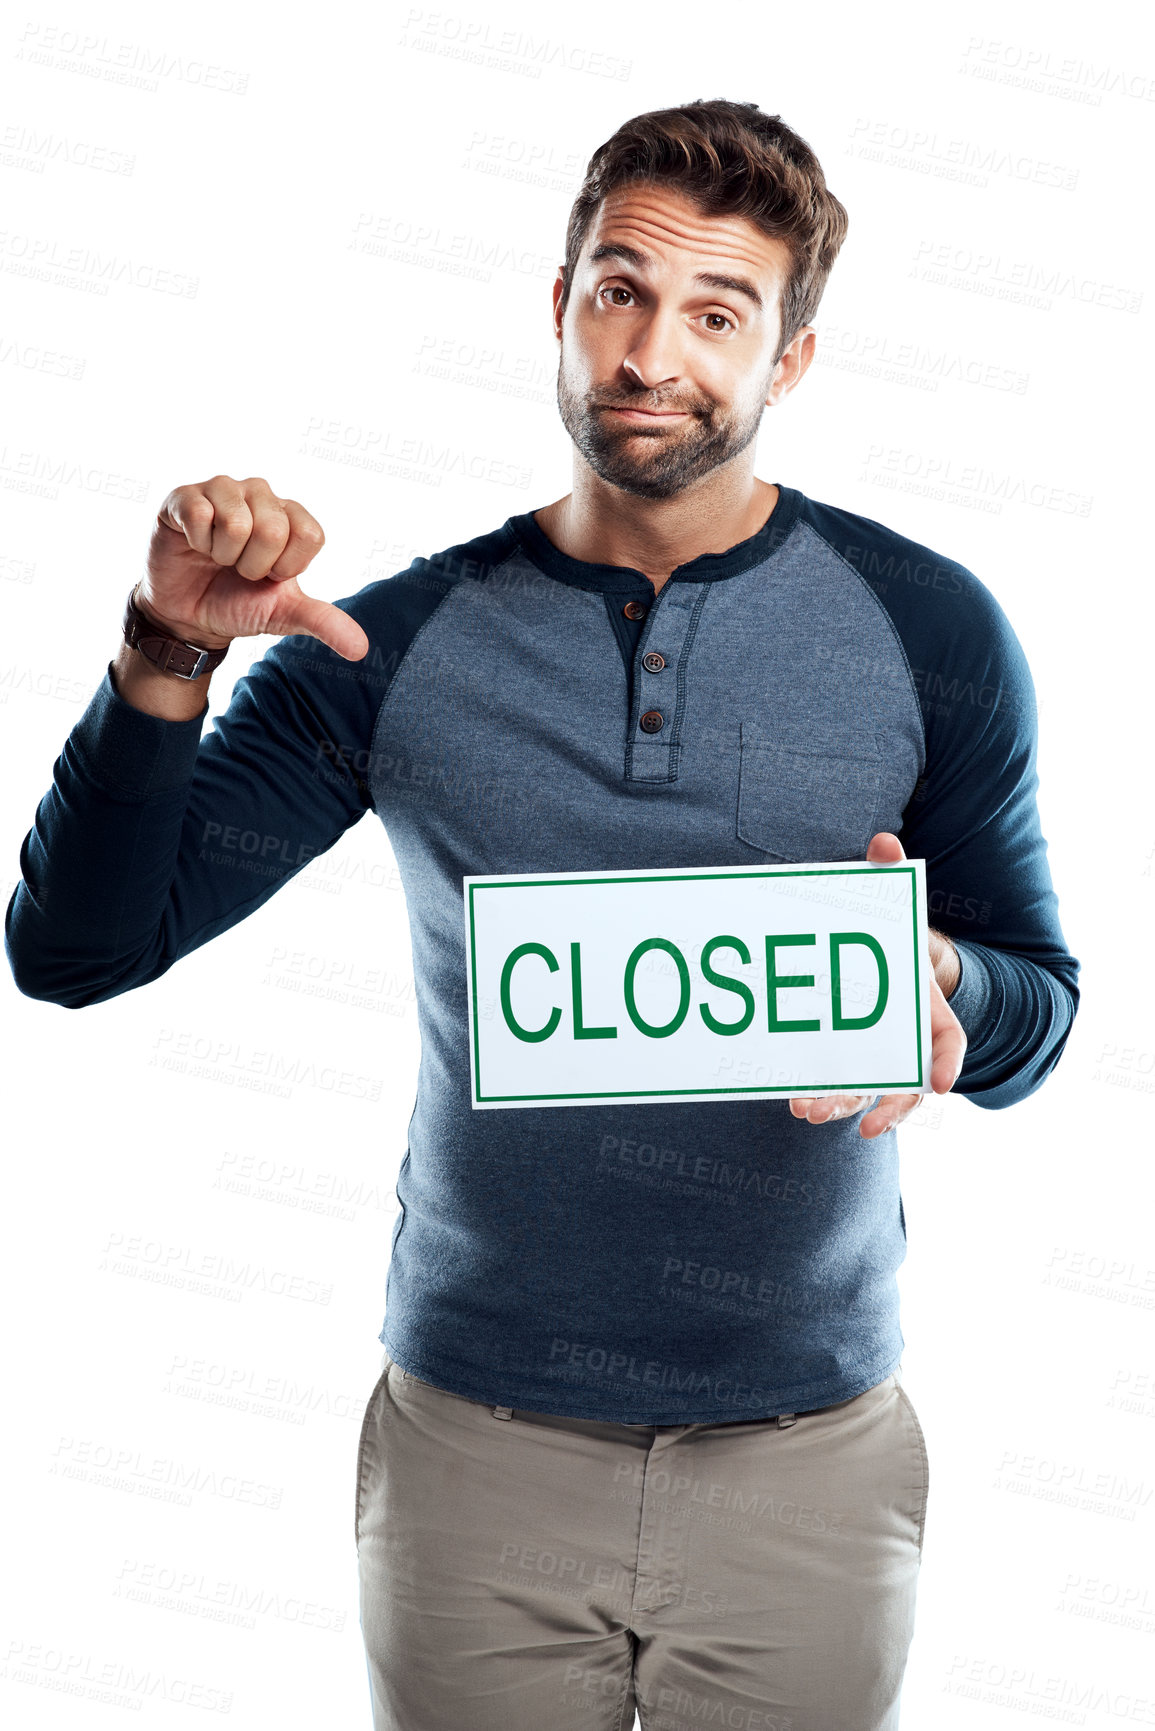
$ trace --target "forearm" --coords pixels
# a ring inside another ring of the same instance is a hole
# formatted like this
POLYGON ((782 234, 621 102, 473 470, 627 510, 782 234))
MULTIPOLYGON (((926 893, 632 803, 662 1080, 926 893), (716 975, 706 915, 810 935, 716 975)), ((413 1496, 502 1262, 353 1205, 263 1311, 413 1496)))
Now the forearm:
POLYGON ((211 672, 193 680, 183 679, 171 673, 158 670, 127 644, 122 644, 110 667, 110 676, 117 694, 135 708, 163 720, 186 721, 205 715, 211 672))
POLYGON ((968 1037, 967 1055, 954 1091, 971 1097, 977 1105, 997 1109, 1017 1103, 1036 1090, 1059 1060, 1078 1007, 1077 965, 1069 955, 1048 957, 1047 964, 1018 953, 956 938, 953 942, 959 958, 961 975, 949 1002, 968 1037))
POLYGON ((137 657, 146 671, 141 677, 130 667, 123 698, 110 672, 68 738, 21 852, 22 877, 9 904, 5 928, 6 948, 17 986, 24 994, 75 1007, 109 997, 130 983, 136 957, 152 944, 169 897, 205 707, 205 680, 200 681, 193 714, 162 719, 159 707, 190 707, 193 700, 173 677, 154 673, 137 657), (152 684, 164 679, 163 694, 152 684))
POLYGON ((948 936, 932 927, 927 930, 931 960, 936 982, 944 997, 949 1000, 956 989, 960 976, 960 964, 956 949, 948 936))
POLYGON ((201 740, 205 708, 183 718, 157 715, 155 708, 177 709, 184 694, 159 688, 129 667, 125 696, 119 692, 113 667, 66 742, 21 854, 22 879, 9 906, 5 945, 16 983, 25 994, 75 1008, 95 1003, 154 980, 181 957, 245 917, 333 842, 368 809, 368 791, 335 746, 338 741, 354 760, 370 746, 379 692, 357 678, 334 678, 336 654, 303 636, 289 636, 237 681, 227 708, 201 740))

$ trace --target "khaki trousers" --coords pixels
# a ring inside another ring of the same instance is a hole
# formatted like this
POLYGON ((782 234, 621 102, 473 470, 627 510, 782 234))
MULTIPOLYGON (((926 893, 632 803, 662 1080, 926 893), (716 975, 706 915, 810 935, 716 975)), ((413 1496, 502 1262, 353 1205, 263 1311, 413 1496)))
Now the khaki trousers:
POLYGON ((713 1724, 740 1731, 897 1731, 901 1685, 913 1629, 929 1482, 924 1433, 897 1371, 860 1395, 780 1425, 776 1418, 711 1424, 633 1425, 574 1419, 487 1405, 441 1390, 403 1371, 388 1354, 364 1415, 355 1472, 360 1608, 375 1731, 632 1731, 690 1731, 713 1724))

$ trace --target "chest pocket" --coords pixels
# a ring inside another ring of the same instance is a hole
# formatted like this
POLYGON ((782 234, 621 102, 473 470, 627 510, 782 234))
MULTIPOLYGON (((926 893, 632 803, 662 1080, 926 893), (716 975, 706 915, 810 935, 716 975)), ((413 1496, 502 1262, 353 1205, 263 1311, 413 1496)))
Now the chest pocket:
POLYGON ((798 862, 863 858, 873 834, 880 793, 881 765, 875 734, 867 727, 841 733, 826 731, 787 732, 758 721, 740 722, 740 759, 736 830, 737 838, 776 860, 798 862))

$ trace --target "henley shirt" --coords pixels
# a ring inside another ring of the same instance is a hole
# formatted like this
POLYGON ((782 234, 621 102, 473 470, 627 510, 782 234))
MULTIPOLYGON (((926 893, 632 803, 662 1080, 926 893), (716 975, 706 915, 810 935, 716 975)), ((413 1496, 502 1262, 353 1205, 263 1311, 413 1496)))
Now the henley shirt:
POLYGON ((969 1040, 956 1092, 989 1109, 1028 1097, 1057 1063, 1077 1009, 1079 964, 1065 946, 1036 806, 1036 708, 1028 662, 999 602, 968 568, 875 522, 781 486, 775 508, 754 536, 680 565, 658 592, 640 569, 577 560, 556 548, 528 512, 339 600, 369 636, 369 654, 353 663, 303 634, 280 638, 240 680, 214 725, 152 717, 122 700, 107 674, 68 737, 26 840, 6 922, 6 953, 21 992, 75 1009, 144 985, 254 910, 371 809, 383 823, 406 894, 422 1055, 401 1167, 380 1343, 412 1375, 472 1400, 592 1420, 653 1424, 735 1422, 831 1405, 873 1387, 899 1365, 903 1349, 896 1271, 907 1252, 896 1131, 863 1139, 858 1115, 818 1126, 793 1118, 786 1098, 627 1102, 478 1111, 470 1105, 464 876, 864 859, 871 836, 889 829, 926 865, 929 921, 956 944, 962 972, 950 1002, 969 1040), (243 837, 279 838, 256 871, 243 837))

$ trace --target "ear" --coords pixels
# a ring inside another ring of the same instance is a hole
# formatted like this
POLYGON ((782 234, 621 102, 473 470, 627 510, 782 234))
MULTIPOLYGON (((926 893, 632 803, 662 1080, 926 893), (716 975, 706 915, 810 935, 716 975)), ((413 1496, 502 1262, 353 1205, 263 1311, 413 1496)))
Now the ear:
POLYGON ((560 307, 561 298, 565 284, 565 268, 564 263, 558 266, 557 276, 552 286, 552 310, 554 334, 557 339, 561 341, 563 317, 560 307))
POLYGON ((812 325, 802 326, 782 354, 775 368, 771 385, 766 400, 766 406, 774 406, 795 387, 813 360, 816 347, 816 330, 812 325))

